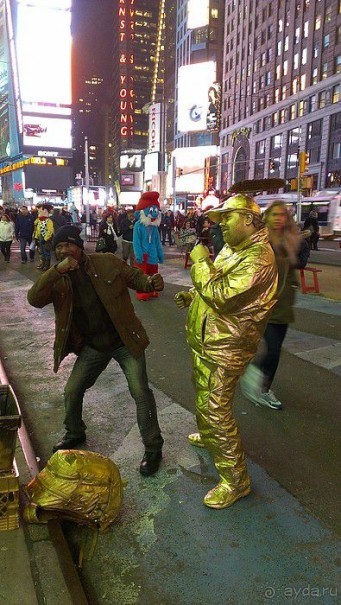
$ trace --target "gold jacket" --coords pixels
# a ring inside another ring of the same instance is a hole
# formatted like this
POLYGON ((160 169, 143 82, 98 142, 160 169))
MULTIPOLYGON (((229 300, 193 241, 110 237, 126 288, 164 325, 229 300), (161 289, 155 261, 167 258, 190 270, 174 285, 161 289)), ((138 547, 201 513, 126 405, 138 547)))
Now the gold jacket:
POLYGON ((260 339, 264 331, 270 311, 276 301, 277 277, 276 263, 273 251, 269 243, 267 229, 261 229, 233 250, 226 244, 213 263, 210 259, 202 259, 191 267, 191 276, 194 288, 190 291, 193 299, 189 308, 187 323, 187 339, 190 346, 200 357, 213 364, 225 366, 231 375, 242 374, 245 366, 255 354, 260 339))

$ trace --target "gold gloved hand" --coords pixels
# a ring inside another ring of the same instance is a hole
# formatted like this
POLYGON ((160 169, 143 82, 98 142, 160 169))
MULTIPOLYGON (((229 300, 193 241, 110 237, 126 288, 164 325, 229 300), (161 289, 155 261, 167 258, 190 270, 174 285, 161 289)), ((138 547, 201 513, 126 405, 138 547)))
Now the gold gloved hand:
POLYGON ((189 292, 184 291, 180 291, 175 295, 174 300, 176 304, 179 309, 182 309, 189 306, 191 302, 192 298, 189 292))
POLYGON ((209 249, 205 246, 201 244, 197 244, 192 250, 190 254, 190 258, 194 263, 200 260, 207 258, 209 258, 209 249))

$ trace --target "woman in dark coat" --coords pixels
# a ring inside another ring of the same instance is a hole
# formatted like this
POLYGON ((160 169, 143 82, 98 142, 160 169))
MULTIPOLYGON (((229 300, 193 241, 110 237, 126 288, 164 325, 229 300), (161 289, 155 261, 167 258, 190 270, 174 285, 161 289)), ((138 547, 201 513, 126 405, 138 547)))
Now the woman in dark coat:
POLYGON ((102 250, 102 252, 110 252, 114 254, 117 249, 117 237, 119 236, 116 223, 111 214, 107 216, 106 221, 101 223, 99 230, 99 237, 104 238, 106 245, 105 249, 102 250))
POLYGON ((281 410, 282 404, 271 389, 272 384, 279 364, 281 349, 289 324, 294 321, 294 309, 295 295, 298 285, 296 270, 306 267, 310 252, 308 244, 305 238, 307 234, 299 231, 287 207, 283 202, 275 201, 267 209, 264 214, 264 220, 269 232, 269 239, 276 256, 278 271, 278 300, 272 310, 264 335, 264 339, 266 346, 266 352, 255 359, 248 367, 240 382, 241 390, 245 396, 259 406, 265 406, 275 410, 281 410))

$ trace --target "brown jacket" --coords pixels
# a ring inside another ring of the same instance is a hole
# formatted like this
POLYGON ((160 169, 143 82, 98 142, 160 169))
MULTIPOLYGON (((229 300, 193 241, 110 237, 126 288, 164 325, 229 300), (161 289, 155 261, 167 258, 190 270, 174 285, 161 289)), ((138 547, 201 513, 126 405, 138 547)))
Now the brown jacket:
MULTIPOLYGON (((128 288, 145 292, 151 292, 153 288, 145 274, 139 269, 130 267, 124 262, 110 253, 99 253, 95 254, 85 255, 85 268, 90 278, 97 295, 105 308, 117 331, 123 343, 134 357, 139 357, 148 345, 149 341, 146 333, 140 321, 136 315, 130 297, 128 288)), ((67 274, 60 275, 54 266, 42 274, 28 292, 28 301, 33 307, 41 308, 53 302, 55 314, 54 373, 58 371, 61 361, 71 352, 78 354, 83 346, 82 338, 72 320, 73 306, 73 295, 71 279, 67 274)))

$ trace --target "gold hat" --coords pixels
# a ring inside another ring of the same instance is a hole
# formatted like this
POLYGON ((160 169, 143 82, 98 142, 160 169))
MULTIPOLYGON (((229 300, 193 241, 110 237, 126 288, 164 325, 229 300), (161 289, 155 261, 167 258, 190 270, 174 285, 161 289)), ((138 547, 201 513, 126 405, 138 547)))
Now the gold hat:
POLYGON ((230 212, 237 210, 242 210, 247 211, 257 216, 261 217, 261 210, 257 203, 250 197, 246 195, 241 194, 237 194, 227 199, 219 206, 213 209, 206 212, 205 213, 212 222, 220 223, 222 217, 225 213, 230 212))

